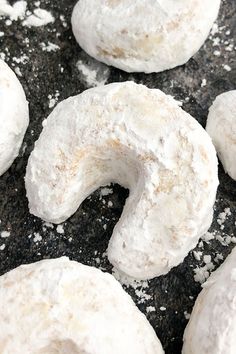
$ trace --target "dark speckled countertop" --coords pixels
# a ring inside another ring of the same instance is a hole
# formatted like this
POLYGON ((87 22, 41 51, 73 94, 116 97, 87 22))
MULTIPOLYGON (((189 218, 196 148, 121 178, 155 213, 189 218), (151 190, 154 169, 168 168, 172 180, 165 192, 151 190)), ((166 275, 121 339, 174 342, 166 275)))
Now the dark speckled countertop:
MULTIPOLYGON (((76 43, 71 31, 70 20, 74 0, 40 0, 40 7, 49 10, 55 18, 55 22, 43 27, 28 28, 22 25, 22 20, 10 22, 0 18, 0 30, 4 35, 0 36, 0 55, 11 67, 15 68, 30 103, 30 123, 20 155, 9 170, 0 179, 0 232, 9 230, 10 236, 6 238, 0 237, 0 273, 2 274, 24 263, 28 263, 47 258, 53 258, 66 255, 72 259, 110 271, 113 269, 107 260, 105 252, 114 226, 119 218, 128 192, 117 185, 111 187, 110 194, 104 196, 104 191, 98 190, 84 202, 77 212, 59 228, 52 225, 45 225, 43 221, 29 214, 24 184, 25 169, 28 157, 42 129, 42 122, 49 114, 54 99, 60 101, 69 96, 77 94, 89 87, 88 78, 81 72, 83 65, 98 72, 98 77, 106 74, 108 82, 132 80, 146 85, 151 88, 158 88, 183 102, 183 108, 199 121, 205 127, 208 108, 218 94, 236 88, 235 40, 236 36, 236 0, 222 0, 221 11, 213 33, 198 53, 185 65, 163 73, 146 75, 142 74, 129 74, 113 68, 108 69, 87 56, 76 43), (50 43, 58 45, 53 50, 50 43)), ((228 254, 234 245, 236 213, 236 183, 219 167, 220 185, 218 191, 214 221, 210 231, 214 237, 208 242, 200 242, 196 250, 200 260, 191 252, 182 264, 165 276, 157 278, 151 281, 139 284, 140 293, 132 287, 126 288, 142 312, 146 314, 157 333, 167 354, 177 354, 181 353, 183 331, 197 295, 201 289, 201 284, 193 279, 197 268, 205 274, 203 255, 211 255, 212 264, 217 267, 228 254)), ((28 9, 33 10, 36 6, 34 2, 28 1, 28 9)))

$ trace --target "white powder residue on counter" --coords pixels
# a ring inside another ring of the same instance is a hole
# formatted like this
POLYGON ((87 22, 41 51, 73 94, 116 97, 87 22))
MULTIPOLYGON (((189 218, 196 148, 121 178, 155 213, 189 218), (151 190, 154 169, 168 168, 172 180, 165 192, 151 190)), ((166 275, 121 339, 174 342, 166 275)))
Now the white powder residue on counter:
POLYGON ((10 237, 10 232, 8 231, 2 231, 1 233, 1 237, 4 238, 6 238, 10 237))
POLYGON ((104 196, 107 196, 113 193, 113 189, 112 188, 104 187, 103 188, 102 187, 100 191, 100 195, 99 199, 101 200, 104 196))
POLYGON ((195 275, 194 276, 194 280, 202 284, 208 279, 211 273, 215 268, 214 264, 211 262, 210 262, 205 265, 206 266, 200 267, 196 267, 194 270, 195 275))
POLYGON ((47 44, 43 42, 41 44, 40 42, 40 47, 41 47, 43 51, 52 52, 57 52, 55 51, 60 50, 60 48, 57 44, 51 43, 49 40, 47 44))
POLYGON ((165 310, 166 312, 166 307, 162 306, 160 307, 160 311, 164 312, 165 310))
POLYGON ((78 70, 79 70, 80 76, 81 79, 86 86, 87 88, 100 86, 105 85, 109 77, 110 71, 110 69, 104 64, 97 62, 96 61, 91 59, 88 63, 86 61, 86 63, 81 60, 78 61, 76 65, 78 70))
POLYGON ((27 2, 21 0, 14 3, 12 7, 6 0, 0 0, 0 16, 4 16, 8 17, 12 20, 16 20, 19 18, 24 18, 25 16, 27 6, 27 2))
POLYGON ((55 19, 50 12, 44 9, 38 8, 33 11, 33 14, 29 15, 23 23, 23 25, 27 26, 28 27, 32 27, 30 26, 37 27, 44 26, 50 23, 54 23, 55 19))
MULTIPOLYGON (((227 233, 227 222, 232 221, 233 214, 229 207, 224 207, 223 211, 219 212, 215 219, 217 223, 216 227, 211 231, 206 232, 201 238, 197 246, 198 249, 193 250, 192 254, 197 262, 201 262, 199 266, 197 265, 193 270, 194 276, 194 280, 202 284, 207 280, 211 273, 224 259, 223 253, 217 253, 213 255, 209 254, 209 246, 211 242, 219 242, 221 246, 227 247, 231 245, 236 243, 235 233, 227 233), (204 245, 207 244, 207 249, 208 251, 204 253, 204 245)), ((219 199, 215 202, 218 203, 219 199)))
POLYGON ((2 244, 0 247, 0 251, 3 251, 5 248, 6 247, 5 244, 2 244))
POLYGON ((191 315, 191 314, 186 311, 184 311, 184 316, 186 320, 189 320, 191 315))
POLYGON ((11 21, 20 19, 23 20, 22 24, 29 27, 33 26, 34 27, 44 26, 55 21, 55 19, 49 11, 44 9, 38 8, 36 8, 31 14, 27 9, 27 2, 23 0, 19 0, 17 1, 12 5, 11 6, 7 0, 0 0, 0 16, 7 17, 11 19, 6 21, 6 24, 11 25, 11 21))
POLYGON ((225 64, 222 64, 224 70, 228 71, 228 72, 232 70, 232 69, 229 65, 225 64))
POLYGON ((212 41, 213 55, 217 57, 221 57, 221 61, 222 61, 222 57, 225 59, 225 63, 221 64, 224 70, 229 71, 231 71, 231 68, 228 62, 227 63, 228 59, 227 53, 231 52, 235 50, 236 50, 235 41, 235 37, 232 35, 231 30, 226 28, 226 26, 220 26, 219 27, 217 23, 214 23, 209 38, 212 41))
POLYGON ((147 289, 149 288, 149 284, 148 281, 143 281, 132 278, 123 273, 122 273, 115 268, 113 268, 112 271, 112 275, 119 281, 121 285, 127 287, 125 288, 130 288, 134 289, 134 292, 137 298, 138 298, 137 303, 140 304, 146 303, 147 301, 152 299, 152 296, 147 293, 147 289))
POLYGON ((53 94, 49 94, 48 96, 49 102, 49 108, 52 108, 57 104, 60 94, 58 90, 57 89, 54 95, 53 94))
POLYGON ((56 232, 60 234, 64 234, 64 229, 63 225, 58 225, 56 229, 56 232))
POLYGON ((146 309, 146 313, 155 312, 156 312, 156 310, 154 306, 147 306, 146 309))
POLYGON ((34 239, 33 240, 35 243, 38 242, 42 241, 42 236, 38 233, 34 233, 34 239))

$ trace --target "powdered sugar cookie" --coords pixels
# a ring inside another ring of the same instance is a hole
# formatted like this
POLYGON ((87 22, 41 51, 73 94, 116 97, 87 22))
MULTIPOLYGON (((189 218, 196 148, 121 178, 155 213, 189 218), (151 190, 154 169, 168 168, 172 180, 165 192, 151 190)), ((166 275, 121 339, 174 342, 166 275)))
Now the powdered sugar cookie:
POLYGON ((86 266, 63 257, 58 259, 41 261, 34 264, 22 266, 0 277, 0 342, 1 354, 27 354, 31 353, 40 354, 57 353, 80 354, 119 354, 123 353, 136 354, 164 354, 162 347, 154 331, 149 323, 120 285, 112 276, 92 267, 86 266))
POLYGON ((183 354, 232 354, 236 353, 236 247, 220 268, 214 272, 203 286, 203 289, 197 299, 192 312, 189 322, 185 331, 184 338, 183 354))
POLYGON ((0 60, 0 175, 2 175, 11 165, 14 160, 17 156, 25 134, 29 121, 28 104, 22 87, 13 71, 9 68, 7 64, 0 60))
POLYGON ((88 90, 77 96, 69 98, 58 105, 50 115, 29 159, 26 175, 26 186, 30 212, 49 222, 61 223, 71 216, 85 199, 100 186, 115 182, 130 189, 130 195, 126 202, 122 215, 113 232, 108 249, 108 257, 112 264, 120 270, 133 277, 143 279, 151 278, 166 273, 181 262, 187 254, 196 244, 199 238, 210 226, 218 181, 216 152, 207 133, 194 119, 180 108, 175 100, 160 91, 130 82, 113 84, 88 90))
POLYGON ((207 123, 206 129, 209 135, 211 136, 219 157, 222 163, 226 173, 227 173, 236 181, 236 90, 232 91, 226 92, 218 96, 215 100, 213 104, 210 108, 207 123))
POLYGON ((213 24, 217 17, 220 5, 220 0, 151 0, 79 0, 74 8, 72 16, 72 26, 75 37, 80 46, 90 55, 100 61, 129 72, 143 72, 147 73, 158 72, 184 64, 196 53, 203 44, 207 37, 213 24))

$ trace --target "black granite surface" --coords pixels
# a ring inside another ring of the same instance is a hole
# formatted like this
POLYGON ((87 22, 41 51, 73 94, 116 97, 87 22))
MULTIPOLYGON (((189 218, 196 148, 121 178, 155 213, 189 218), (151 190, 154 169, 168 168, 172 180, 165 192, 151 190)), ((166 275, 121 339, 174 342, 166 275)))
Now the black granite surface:
MULTIPOLYGON (((0 231, 10 231, 10 238, 0 238, 0 275, 24 263, 28 263, 47 258, 53 258, 66 255, 72 259, 110 271, 112 267, 104 254, 114 226, 119 218, 129 192, 117 185, 112 187, 113 193, 101 198, 99 190, 86 200, 75 214, 63 225, 64 234, 58 233, 56 227, 45 226, 43 221, 29 214, 24 184, 25 169, 28 157, 42 129, 42 121, 50 112, 48 96, 59 92, 59 101, 69 96, 80 93, 88 87, 85 79, 75 64, 80 60, 91 67, 98 64, 86 55, 76 43, 71 31, 70 18, 75 0, 41 0, 40 6, 50 11, 55 18, 55 22, 44 27, 28 28, 22 25, 22 20, 7 22, 5 17, 0 19, 0 31, 5 33, 0 38, 0 57, 5 57, 7 63, 19 73, 19 68, 22 75, 19 77, 30 103, 30 123, 20 155, 9 170, 0 179, 0 231), (42 50, 42 42, 47 45, 48 41, 59 46, 58 50, 49 52, 42 50), (112 206, 108 206, 108 201, 112 201, 112 206)), ((132 80, 146 85, 151 88, 158 88, 182 101, 184 110, 192 114, 204 127, 209 107, 216 96, 222 92, 236 88, 235 40, 236 36, 236 0, 224 0, 222 4, 218 21, 219 31, 212 35, 198 53, 185 65, 163 73, 147 75, 143 74, 129 74, 110 67, 108 82, 132 80)), ((190 312, 202 285, 194 280, 194 268, 204 266, 203 258, 197 262, 191 251, 184 263, 174 269, 167 275, 149 281, 145 293, 151 296, 149 300, 139 296, 131 286, 127 289, 139 307, 147 316, 159 337, 167 354, 177 354, 181 353, 183 331, 187 323, 186 314, 190 312), (156 311, 147 311, 148 306, 154 306, 156 311)), ((236 235, 235 225, 236 217, 236 183, 219 166, 220 183, 215 208, 215 216, 211 231, 215 231, 230 243, 226 245, 217 238, 199 245, 196 249, 213 258, 220 252, 225 258, 235 244, 226 237, 236 235), (225 222, 223 231, 217 221, 218 215, 226 208, 230 208, 231 213, 225 222)), ((32 10, 36 7, 34 1, 28 1, 28 9, 32 10)), ((213 261, 216 268, 221 262, 213 261)))

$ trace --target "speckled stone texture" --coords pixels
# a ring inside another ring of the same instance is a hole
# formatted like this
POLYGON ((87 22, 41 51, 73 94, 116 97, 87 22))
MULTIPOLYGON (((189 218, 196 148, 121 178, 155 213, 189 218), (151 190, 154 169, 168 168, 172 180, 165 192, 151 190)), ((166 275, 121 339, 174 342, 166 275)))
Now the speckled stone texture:
MULTIPOLYGON (((41 7, 50 11, 56 19, 54 23, 44 27, 32 28, 23 27, 21 19, 11 24, 0 18, 0 32, 5 33, 0 38, 0 56, 5 57, 8 64, 13 68, 19 68, 22 75, 20 79, 30 103, 30 123, 20 155, 9 170, 0 179, 0 231, 10 231, 10 236, 6 238, 0 237, 0 270, 1 274, 22 264, 36 261, 45 258, 53 258, 66 255, 72 259, 110 271, 112 268, 104 254, 113 228, 121 213, 128 192, 116 185, 112 188, 113 193, 102 197, 99 190, 86 200, 77 212, 63 225, 64 233, 58 234, 56 226, 45 226, 43 222, 29 214, 24 185, 25 169, 28 157, 42 129, 42 122, 50 112, 48 96, 59 92, 59 101, 69 96, 77 94, 88 88, 86 81, 76 65, 79 60, 93 68, 98 67, 100 71, 105 71, 105 66, 101 67, 81 50, 73 37, 70 24, 70 18, 74 2, 73 0, 41 0, 41 7), (57 45, 61 48, 50 52, 42 50, 42 43, 48 44, 48 41, 57 45)), ((183 108, 193 116, 205 127, 208 109, 217 95, 225 91, 235 89, 236 77, 235 49, 236 25, 236 0, 224 0, 222 4, 218 24, 219 30, 214 32, 199 52, 185 65, 163 73, 147 75, 141 74, 128 74, 110 67, 108 82, 131 80, 144 84, 151 88, 158 88, 183 102, 183 108)), ((147 316, 157 333, 167 354, 181 354, 183 332, 187 322, 187 314, 191 312, 196 297, 201 289, 200 283, 194 280, 194 269, 205 265, 202 256, 198 262, 191 251, 185 262, 165 276, 149 281, 145 292, 152 297, 140 298, 139 294, 131 287, 127 289, 139 307, 147 316), (157 310, 151 312, 146 309, 152 305, 157 310)), ((232 236, 236 236, 235 224, 236 218, 236 183, 226 174, 220 165, 219 172, 220 183, 215 210, 215 217, 211 230, 219 235, 209 242, 198 243, 197 251, 202 251, 204 255, 211 255, 213 263, 217 268, 222 261, 214 261, 216 254, 221 253, 224 259, 235 244, 230 241, 232 236), (219 222, 219 214, 229 207, 231 213, 223 225, 223 229, 219 222), (224 243, 219 236, 224 237, 224 243)), ((28 1, 28 8, 32 10, 36 7, 33 2, 28 1)))

